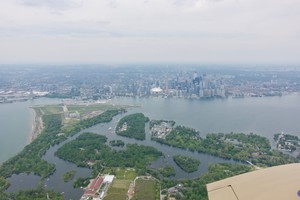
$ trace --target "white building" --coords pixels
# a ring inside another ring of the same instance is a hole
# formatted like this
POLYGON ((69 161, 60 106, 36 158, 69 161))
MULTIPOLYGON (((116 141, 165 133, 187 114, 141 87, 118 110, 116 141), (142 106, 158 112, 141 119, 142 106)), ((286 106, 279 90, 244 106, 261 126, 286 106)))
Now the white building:
POLYGON ((163 90, 159 87, 154 87, 156 88, 152 88, 150 91, 151 94, 154 95, 158 95, 163 93, 163 90))
POLYGON ((115 176, 113 175, 106 175, 103 181, 103 183, 107 183, 111 184, 113 181, 115 176))

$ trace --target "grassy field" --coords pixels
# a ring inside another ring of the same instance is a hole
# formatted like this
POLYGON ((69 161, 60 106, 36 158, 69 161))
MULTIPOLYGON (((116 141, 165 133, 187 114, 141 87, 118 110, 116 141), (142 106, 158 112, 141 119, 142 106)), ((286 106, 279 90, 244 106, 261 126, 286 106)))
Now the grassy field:
POLYGON ((113 170, 116 175, 116 179, 114 181, 112 185, 109 189, 107 195, 104 199, 105 200, 125 200, 127 196, 127 192, 130 184, 135 178, 137 175, 135 170, 130 168, 124 168, 126 169, 120 168, 114 168, 112 169, 105 169, 103 173, 107 172, 111 172, 113 170))
MULTIPOLYGON (((99 115, 107 110, 119 108, 125 106, 117 106, 109 104, 94 104, 90 105, 67 105, 67 106, 69 113, 73 113, 77 112, 79 113, 81 117, 79 118, 84 119, 85 119, 93 117, 99 115)), ((34 107, 34 108, 39 110, 42 115, 59 114, 63 114, 63 106, 61 105, 48 105, 44 106, 38 106, 34 107)), ((79 119, 65 118, 63 118, 63 124, 69 124, 69 125, 77 123, 79 119)))
POLYGON ((133 200, 155 200, 156 188, 156 181, 154 180, 149 180, 137 179, 136 182, 135 190, 135 194, 133 198, 133 200))
POLYGON ((130 180, 134 180, 137 175, 135 169, 129 168, 124 169, 120 168, 118 168, 115 170, 116 176, 119 179, 130 180))
POLYGON ((63 111, 62 106, 56 105, 49 105, 45 106, 37 106, 33 107, 36 108, 40 109, 41 113, 46 115, 53 114, 63 113, 63 111))
POLYGON ((67 105, 68 111, 70 112, 74 112, 78 111, 80 114, 81 115, 85 115, 91 112, 96 111, 102 110, 103 111, 110 109, 113 109, 118 107, 108 104, 93 104, 91 105, 67 105))
MULTIPOLYGON (((76 111, 80 113, 80 115, 85 115, 90 113, 94 111, 104 111, 121 107, 123 106, 117 106, 109 104, 93 104, 91 105, 67 105, 68 111, 71 112, 76 112, 76 111)), ((45 106, 38 106, 36 107, 40 108, 43 114, 54 114, 63 113, 63 110, 62 105, 47 105, 45 106)))

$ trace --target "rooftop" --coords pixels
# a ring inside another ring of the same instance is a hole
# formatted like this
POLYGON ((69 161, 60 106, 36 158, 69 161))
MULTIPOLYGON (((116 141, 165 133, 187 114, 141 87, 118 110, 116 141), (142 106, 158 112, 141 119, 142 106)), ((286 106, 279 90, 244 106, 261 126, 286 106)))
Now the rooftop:
POLYGON ((105 182, 112 183, 115 176, 113 175, 106 175, 103 181, 105 184, 105 182))

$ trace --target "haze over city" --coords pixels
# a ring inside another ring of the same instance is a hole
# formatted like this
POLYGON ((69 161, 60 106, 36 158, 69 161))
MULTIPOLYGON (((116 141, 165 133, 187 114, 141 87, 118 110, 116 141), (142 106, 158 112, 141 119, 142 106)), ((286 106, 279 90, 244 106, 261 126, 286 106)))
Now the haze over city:
POLYGON ((149 1, 93 0, 0 0, 0 64, 49 63, 96 63, 153 62, 185 62, 208 63, 240 63, 257 64, 261 63, 280 64, 298 64, 300 60, 299 54, 300 48, 300 15, 299 11, 300 5, 299 0, 242 0, 153 0, 149 1))

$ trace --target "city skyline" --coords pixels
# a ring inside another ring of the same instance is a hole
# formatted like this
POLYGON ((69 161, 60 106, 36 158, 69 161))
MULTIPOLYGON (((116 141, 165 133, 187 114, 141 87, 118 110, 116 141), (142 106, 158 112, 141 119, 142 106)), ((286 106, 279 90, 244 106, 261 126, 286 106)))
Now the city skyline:
POLYGON ((182 0, 124 1, 113 0, 107 1, 83 0, 46 0, 42 1, 34 0, 19 0, 5 1, 1 0, 0 5, 0 43, 0 64, 46 63, 117 63, 148 62, 168 62, 213 63, 234 64, 238 63, 255 64, 265 63, 270 64, 300 64, 298 53, 300 49, 300 28, 298 24, 300 17, 299 11, 300 4, 297 0, 275 1, 268 0, 264 1, 252 0, 239 1, 235 0, 182 0))

